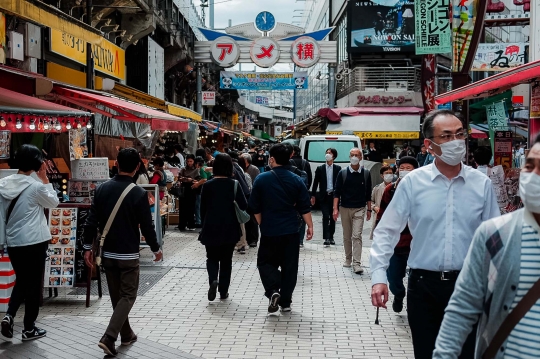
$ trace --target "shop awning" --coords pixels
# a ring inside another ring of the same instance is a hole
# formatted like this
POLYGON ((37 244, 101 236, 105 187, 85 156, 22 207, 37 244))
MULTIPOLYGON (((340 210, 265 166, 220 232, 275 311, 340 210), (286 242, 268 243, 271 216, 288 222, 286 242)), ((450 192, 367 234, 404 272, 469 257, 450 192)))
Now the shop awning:
POLYGON ((167 102, 166 101, 167 111, 171 114, 177 116, 191 119, 195 121, 200 122, 202 121, 202 115, 185 107, 167 102))
POLYGON ((343 115, 348 116, 371 115, 383 114, 387 115, 402 114, 421 115, 424 111, 424 108, 412 107, 349 107, 345 108, 323 108, 318 111, 319 116, 325 117, 332 122, 339 122, 343 117, 343 115))
POLYGON ((476 139, 487 138, 489 137, 487 133, 475 126, 471 124, 471 126, 470 124, 471 130, 470 137, 476 139))
POLYGON ((450 91, 440 95, 435 98, 437 104, 444 104, 450 102, 461 100, 468 100, 476 98, 480 98, 494 95, 505 91, 520 84, 525 84, 540 80, 540 60, 538 60, 497 74, 455 90, 450 91))
POLYGON ((341 122, 337 123, 329 123, 326 130, 326 134, 353 134, 363 138, 386 139, 418 139, 420 128, 420 115, 408 114, 398 115, 400 114, 388 115, 370 115, 366 114, 358 116, 345 116, 341 117, 341 122))
POLYGON ((150 125, 152 130, 187 131, 189 127, 189 121, 176 116, 117 98, 72 89, 63 87, 55 86, 54 89, 58 100, 64 101, 72 104, 115 119, 120 120, 145 123, 150 125), (98 108, 99 105, 104 106, 106 109, 98 108))

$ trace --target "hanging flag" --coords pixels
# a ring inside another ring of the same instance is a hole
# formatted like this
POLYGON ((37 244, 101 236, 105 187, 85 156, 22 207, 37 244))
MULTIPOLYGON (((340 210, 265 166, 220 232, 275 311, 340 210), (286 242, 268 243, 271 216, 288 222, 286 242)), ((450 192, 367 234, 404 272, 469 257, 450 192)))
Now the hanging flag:
POLYGON ((452 49, 451 39, 450 16, 450 4, 449 0, 415 0, 415 38, 416 44, 415 49, 417 55, 426 54, 438 54, 451 53, 452 49))

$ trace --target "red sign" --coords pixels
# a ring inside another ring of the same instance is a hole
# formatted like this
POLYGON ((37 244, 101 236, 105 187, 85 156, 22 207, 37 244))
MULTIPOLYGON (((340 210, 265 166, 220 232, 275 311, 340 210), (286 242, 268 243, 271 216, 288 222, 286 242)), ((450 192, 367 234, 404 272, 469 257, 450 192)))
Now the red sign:
POLYGON ((294 41, 291 46, 291 58, 294 63, 298 66, 303 68, 310 67, 314 65, 318 62, 320 58, 321 52, 320 46, 316 40, 311 37, 307 36, 302 36, 294 41))
POLYGON ((385 96, 377 95, 369 96, 359 95, 357 98, 357 102, 356 106, 364 104, 371 104, 369 103, 376 104, 404 104, 413 100, 404 96, 385 96))
POLYGON ((240 54, 240 50, 238 45, 235 40, 229 37, 225 36, 221 36, 212 42, 211 47, 211 57, 214 62, 220 66, 225 67, 229 67, 234 66, 237 62, 239 58, 240 54))

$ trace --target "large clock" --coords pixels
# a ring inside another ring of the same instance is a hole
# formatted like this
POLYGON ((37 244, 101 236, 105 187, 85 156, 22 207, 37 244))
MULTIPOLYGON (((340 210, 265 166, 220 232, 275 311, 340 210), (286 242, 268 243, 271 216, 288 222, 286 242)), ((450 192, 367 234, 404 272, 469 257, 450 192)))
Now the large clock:
POLYGON ((255 23, 256 26, 260 31, 267 32, 274 28, 275 24, 275 19, 273 15, 269 12, 268 11, 264 11, 260 13, 256 16, 255 23))

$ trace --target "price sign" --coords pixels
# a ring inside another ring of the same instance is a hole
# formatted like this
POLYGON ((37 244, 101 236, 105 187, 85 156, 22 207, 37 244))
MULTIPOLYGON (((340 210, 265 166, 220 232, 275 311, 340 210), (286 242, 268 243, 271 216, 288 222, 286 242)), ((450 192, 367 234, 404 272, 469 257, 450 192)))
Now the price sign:
POLYGON ((495 165, 501 165, 505 170, 512 167, 512 141, 513 135, 511 131, 495 131, 494 148, 494 159, 495 165))

